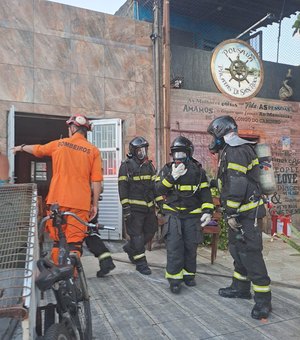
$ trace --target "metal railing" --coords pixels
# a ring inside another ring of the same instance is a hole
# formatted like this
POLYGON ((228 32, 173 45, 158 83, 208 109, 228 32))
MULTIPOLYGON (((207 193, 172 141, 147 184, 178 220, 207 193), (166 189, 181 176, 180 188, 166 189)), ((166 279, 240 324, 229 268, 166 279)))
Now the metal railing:
POLYGON ((37 189, 35 184, 19 184, 15 185, 4 185, 0 187, 0 317, 20 318, 23 319, 28 316, 34 284, 33 274, 37 241, 37 189))

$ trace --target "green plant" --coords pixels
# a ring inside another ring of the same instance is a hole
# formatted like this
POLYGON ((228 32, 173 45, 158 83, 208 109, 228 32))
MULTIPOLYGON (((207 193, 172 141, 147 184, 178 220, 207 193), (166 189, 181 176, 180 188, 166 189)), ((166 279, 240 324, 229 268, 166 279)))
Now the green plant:
POLYGON ((228 227, 223 218, 222 217, 219 221, 219 225, 221 228, 220 234, 219 236, 218 249, 224 250, 228 249, 228 227))
MULTIPOLYGON (((218 222, 219 225, 221 230, 220 231, 218 245, 218 249, 223 250, 229 249, 228 248, 228 228, 223 218, 221 218, 218 222)), ((206 246, 210 245, 212 241, 212 235, 208 234, 205 234, 203 244, 206 246)))

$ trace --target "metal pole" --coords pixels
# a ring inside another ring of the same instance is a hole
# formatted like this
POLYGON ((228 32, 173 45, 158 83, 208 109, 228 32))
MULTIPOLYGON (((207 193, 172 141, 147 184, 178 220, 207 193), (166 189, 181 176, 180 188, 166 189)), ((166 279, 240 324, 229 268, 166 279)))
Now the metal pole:
POLYGON ((267 15, 253 25, 249 28, 237 36, 236 39, 240 38, 242 36, 250 31, 255 27, 261 23, 262 22, 269 18, 273 17, 274 15, 270 13, 267 14, 267 15))
POLYGON ((154 88, 155 110, 155 140, 156 144, 155 147, 156 167, 159 171, 161 168, 161 151, 162 147, 161 138, 161 116, 160 112, 161 100, 160 90, 161 92, 160 79, 160 52, 159 19, 159 13, 160 9, 158 4, 159 0, 154 0, 153 11, 154 20, 153 25, 153 32, 151 36, 153 43, 153 48, 154 70, 154 88))
POLYGON ((163 151, 164 163, 168 162, 169 160, 170 136, 170 15, 169 0, 164 0, 163 5, 163 107, 164 105, 163 114, 164 132, 163 136, 164 140, 164 147, 163 151))

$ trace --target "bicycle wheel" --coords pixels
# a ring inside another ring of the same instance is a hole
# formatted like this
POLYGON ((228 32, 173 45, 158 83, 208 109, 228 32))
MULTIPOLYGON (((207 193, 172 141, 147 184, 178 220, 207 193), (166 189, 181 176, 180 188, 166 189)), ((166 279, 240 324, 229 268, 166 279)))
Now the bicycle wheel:
POLYGON ((59 324, 52 324, 47 330, 43 338, 45 340, 72 340, 72 338, 67 329, 63 324, 57 323, 59 324))
POLYGON ((92 318, 91 313, 90 300, 85 276, 82 265, 80 259, 77 258, 75 267, 77 271, 76 279, 74 278, 76 294, 76 306, 77 304, 76 312, 71 312, 71 317, 77 328, 80 335, 81 340, 92 340, 92 318))

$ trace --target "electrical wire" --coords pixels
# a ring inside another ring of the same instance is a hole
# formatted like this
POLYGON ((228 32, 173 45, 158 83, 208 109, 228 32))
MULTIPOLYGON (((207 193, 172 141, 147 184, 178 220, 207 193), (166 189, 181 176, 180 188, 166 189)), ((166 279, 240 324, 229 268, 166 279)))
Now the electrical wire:
POLYGON ((280 44, 281 30, 282 19, 285 6, 286 0, 283 0, 283 3, 279 19, 279 27, 278 31, 277 48, 277 64, 279 60, 279 48, 280 44))

